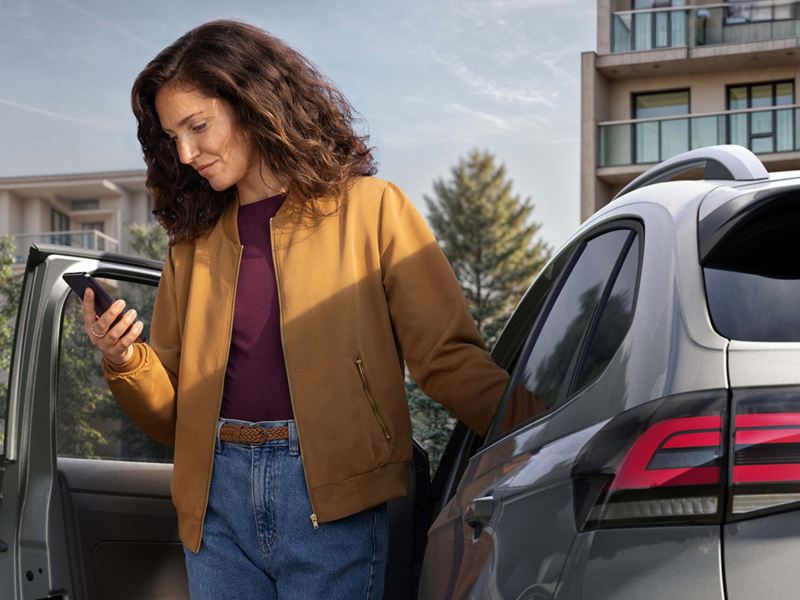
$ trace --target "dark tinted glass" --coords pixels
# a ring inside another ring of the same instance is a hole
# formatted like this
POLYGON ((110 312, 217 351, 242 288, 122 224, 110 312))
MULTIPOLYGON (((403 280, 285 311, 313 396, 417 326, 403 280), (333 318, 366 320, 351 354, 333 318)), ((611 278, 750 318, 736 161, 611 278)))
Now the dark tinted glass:
POLYGON ((800 203, 794 195, 766 202, 759 210, 754 210, 713 248, 704 264, 706 290, 711 318, 717 331, 729 339, 753 341, 800 341, 800 227, 800 203))
POLYGON ((543 410, 555 404, 564 385, 571 363, 621 252, 630 234, 629 230, 616 230, 598 236, 585 244, 542 325, 536 325, 512 377, 514 384, 498 432, 502 433, 535 416, 543 410))
POLYGON ((573 389, 578 390, 586 386, 603 372, 622 342, 630 326, 633 316, 635 291, 638 277, 639 255, 639 241, 636 237, 632 243, 609 296, 603 307, 596 327, 588 344, 586 353, 573 389))

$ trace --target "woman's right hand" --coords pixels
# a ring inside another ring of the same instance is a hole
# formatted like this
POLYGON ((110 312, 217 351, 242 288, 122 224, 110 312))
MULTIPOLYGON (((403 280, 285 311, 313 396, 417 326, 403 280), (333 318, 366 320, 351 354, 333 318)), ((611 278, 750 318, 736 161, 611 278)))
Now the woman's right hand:
POLYGON ((117 364, 123 364, 132 358, 134 351, 133 344, 140 334, 143 327, 142 321, 137 321, 131 326, 137 312, 131 308, 112 328, 111 325, 124 308, 126 302, 121 299, 116 300, 103 314, 98 317, 95 312, 94 293, 90 288, 86 288, 82 302, 85 330, 92 344, 100 350, 109 362, 117 364))

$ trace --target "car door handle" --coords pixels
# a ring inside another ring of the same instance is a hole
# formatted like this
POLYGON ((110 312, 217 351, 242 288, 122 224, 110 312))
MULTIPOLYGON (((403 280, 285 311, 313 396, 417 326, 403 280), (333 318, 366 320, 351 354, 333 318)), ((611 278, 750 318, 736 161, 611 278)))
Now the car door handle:
POLYGON ((493 513, 495 500, 492 495, 487 496, 474 499, 469 505, 468 509, 464 517, 464 522, 471 527, 475 529, 481 528, 489 522, 493 513))

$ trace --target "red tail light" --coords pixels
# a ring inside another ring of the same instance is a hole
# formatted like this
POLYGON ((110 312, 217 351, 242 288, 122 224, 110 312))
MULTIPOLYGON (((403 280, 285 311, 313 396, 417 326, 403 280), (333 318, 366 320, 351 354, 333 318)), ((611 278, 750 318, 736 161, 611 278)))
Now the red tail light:
POLYGON ((779 508, 790 508, 800 501, 800 389, 761 389, 735 390, 732 399, 735 413, 733 440, 732 495, 731 512, 734 518, 779 508))
POLYGON ((723 487, 725 446, 723 442, 727 393, 723 390, 669 397, 648 403, 621 414, 604 426, 578 455, 572 473, 575 480, 575 502, 577 523, 584 529, 660 523, 720 523, 724 507, 723 487))

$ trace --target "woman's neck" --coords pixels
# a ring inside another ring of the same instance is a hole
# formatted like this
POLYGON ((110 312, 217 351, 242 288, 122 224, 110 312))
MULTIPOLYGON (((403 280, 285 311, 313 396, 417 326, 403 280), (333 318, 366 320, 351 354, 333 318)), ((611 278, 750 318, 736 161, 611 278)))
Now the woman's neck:
POLYGON ((251 169, 236 185, 239 205, 246 205, 270 197, 277 195, 286 191, 286 187, 270 169, 262 163, 259 168, 251 169))

